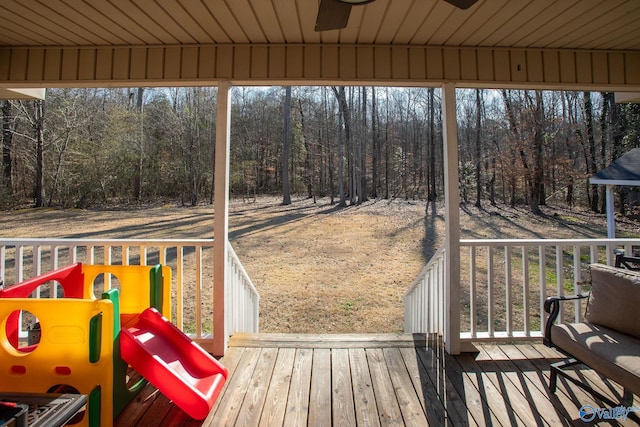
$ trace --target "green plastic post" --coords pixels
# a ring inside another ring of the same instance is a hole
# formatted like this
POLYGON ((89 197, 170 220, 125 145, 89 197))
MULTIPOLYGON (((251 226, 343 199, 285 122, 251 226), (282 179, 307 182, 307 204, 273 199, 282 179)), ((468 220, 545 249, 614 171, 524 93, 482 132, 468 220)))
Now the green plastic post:
POLYGON ((162 312, 163 302, 163 284, 162 265, 158 264, 151 268, 150 273, 150 306, 154 307, 160 312, 162 312))
POLYGON ((90 427, 100 427, 101 415, 101 389, 99 385, 91 391, 88 398, 89 402, 88 406, 89 424, 90 427))
POLYGON ((111 301, 113 305, 114 323, 113 334, 115 340, 118 336, 121 329, 120 308, 119 289, 113 288, 102 293, 102 299, 106 299, 111 301))
POLYGON ((102 327, 102 313, 98 313, 90 319, 89 326, 90 330, 89 337, 89 359, 90 363, 94 363, 99 362, 100 358, 102 335, 101 331, 102 327))

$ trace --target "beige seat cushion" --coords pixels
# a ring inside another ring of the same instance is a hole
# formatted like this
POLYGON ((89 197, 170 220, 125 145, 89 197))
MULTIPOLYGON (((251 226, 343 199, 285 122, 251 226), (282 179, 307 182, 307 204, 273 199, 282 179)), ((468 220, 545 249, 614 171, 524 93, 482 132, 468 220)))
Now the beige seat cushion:
POLYGON ((551 337, 554 345, 572 355, 590 367, 636 394, 640 394, 640 339, 598 325, 586 323, 576 323, 572 324, 554 325, 551 331, 551 337))
POLYGON ((588 322, 596 324, 640 338, 640 272, 621 269, 601 264, 593 264, 590 266, 592 283, 591 294, 587 308, 586 318, 588 322))

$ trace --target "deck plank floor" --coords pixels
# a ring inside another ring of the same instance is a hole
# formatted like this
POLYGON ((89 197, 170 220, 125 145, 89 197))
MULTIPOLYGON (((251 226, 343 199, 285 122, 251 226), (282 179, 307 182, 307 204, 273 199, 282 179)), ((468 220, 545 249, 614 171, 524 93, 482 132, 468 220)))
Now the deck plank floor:
MULTIPOLYGON (((587 425, 579 419, 579 407, 589 405, 598 408, 607 406, 560 377, 557 394, 548 391, 549 364, 562 358, 560 354, 538 343, 492 344, 477 344, 478 352, 452 356, 447 354, 437 340, 420 336, 385 334, 371 335, 322 335, 240 334, 231 338, 228 351, 222 361, 229 371, 229 379, 213 410, 205 420, 193 420, 149 384, 116 419, 114 425, 120 427, 144 425, 163 426, 402 426, 550 426, 587 425)), ((587 369, 579 369, 575 374, 618 402, 622 395, 622 388, 587 369)))

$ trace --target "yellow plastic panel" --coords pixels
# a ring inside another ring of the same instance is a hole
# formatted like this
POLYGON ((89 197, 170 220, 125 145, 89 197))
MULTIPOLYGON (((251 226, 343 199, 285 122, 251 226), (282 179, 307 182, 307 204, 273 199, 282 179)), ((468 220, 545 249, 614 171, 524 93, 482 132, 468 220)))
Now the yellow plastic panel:
POLYGON ((42 393, 47 392, 57 385, 67 385, 77 389, 80 393, 88 395, 97 387, 101 389, 100 408, 90 406, 80 425, 88 425, 89 416, 94 411, 100 410, 100 424, 104 426, 112 426, 113 410, 113 350, 114 340, 113 331, 114 315, 112 302, 108 300, 56 299, 38 299, 9 298, 0 300, 0 392, 21 392, 42 393), (36 316, 40 324, 41 336, 36 348, 30 352, 21 352, 14 348, 9 341, 5 331, 10 314, 18 310, 27 311, 36 316), (95 326, 92 333, 91 326, 92 322, 95 326), (96 360, 93 364, 92 357, 96 360))
MULTIPOLYGON (((120 284, 120 315, 138 314, 151 306, 150 295, 150 270, 154 267, 150 266, 127 265, 129 266, 113 265, 95 265, 83 264, 82 269, 84 274, 85 288, 92 289, 94 280, 101 274, 105 274, 105 282, 107 273, 115 276, 120 284)), ((161 310, 163 315, 170 319, 171 317, 171 299, 170 301, 171 269, 167 266, 162 266, 163 281, 162 288, 163 302, 161 310)))

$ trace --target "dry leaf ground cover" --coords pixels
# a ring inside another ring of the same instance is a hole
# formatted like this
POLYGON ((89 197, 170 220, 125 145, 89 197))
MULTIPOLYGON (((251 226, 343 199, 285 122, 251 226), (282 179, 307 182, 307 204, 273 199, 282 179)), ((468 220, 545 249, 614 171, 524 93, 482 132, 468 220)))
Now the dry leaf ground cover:
MULTIPOLYGON (((403 330, 403 295, 428 259, 442 243, 444 235, 443 206, 425 212, 424 202, 397 200, 378 200, 344 208, 329 204, 329 199, 319 199, 315 204, 310 199, 296 199, 290 206, 282 206, 280 197, 258 197, 255 202, 247 203, 240 198, 230 202, 230 241, 261 295, 260 328, 264 332, 334 333, 392 332, 403 330)), ((77 210, 28 209, 3 213, 0 223, 2 237, 144 238, 211 238, 213 234, 213 209, 210 205, 186 208, 166 204, 137 209, 77 210)), ((503 207, 480 209, 470 207, 461 209, 461 232, 463 238, 585 238, 606 236, 606 221, 603 215, 594 215, 586 211, 544 207, 545 217, 531 216, 525 207, 512 209, 503 207)), ((617 227, 629 235, 640 236, 638 223, 620 221, 617 227)), ((211 268, 206 268, 203 274, 211 274, 211 268)))

